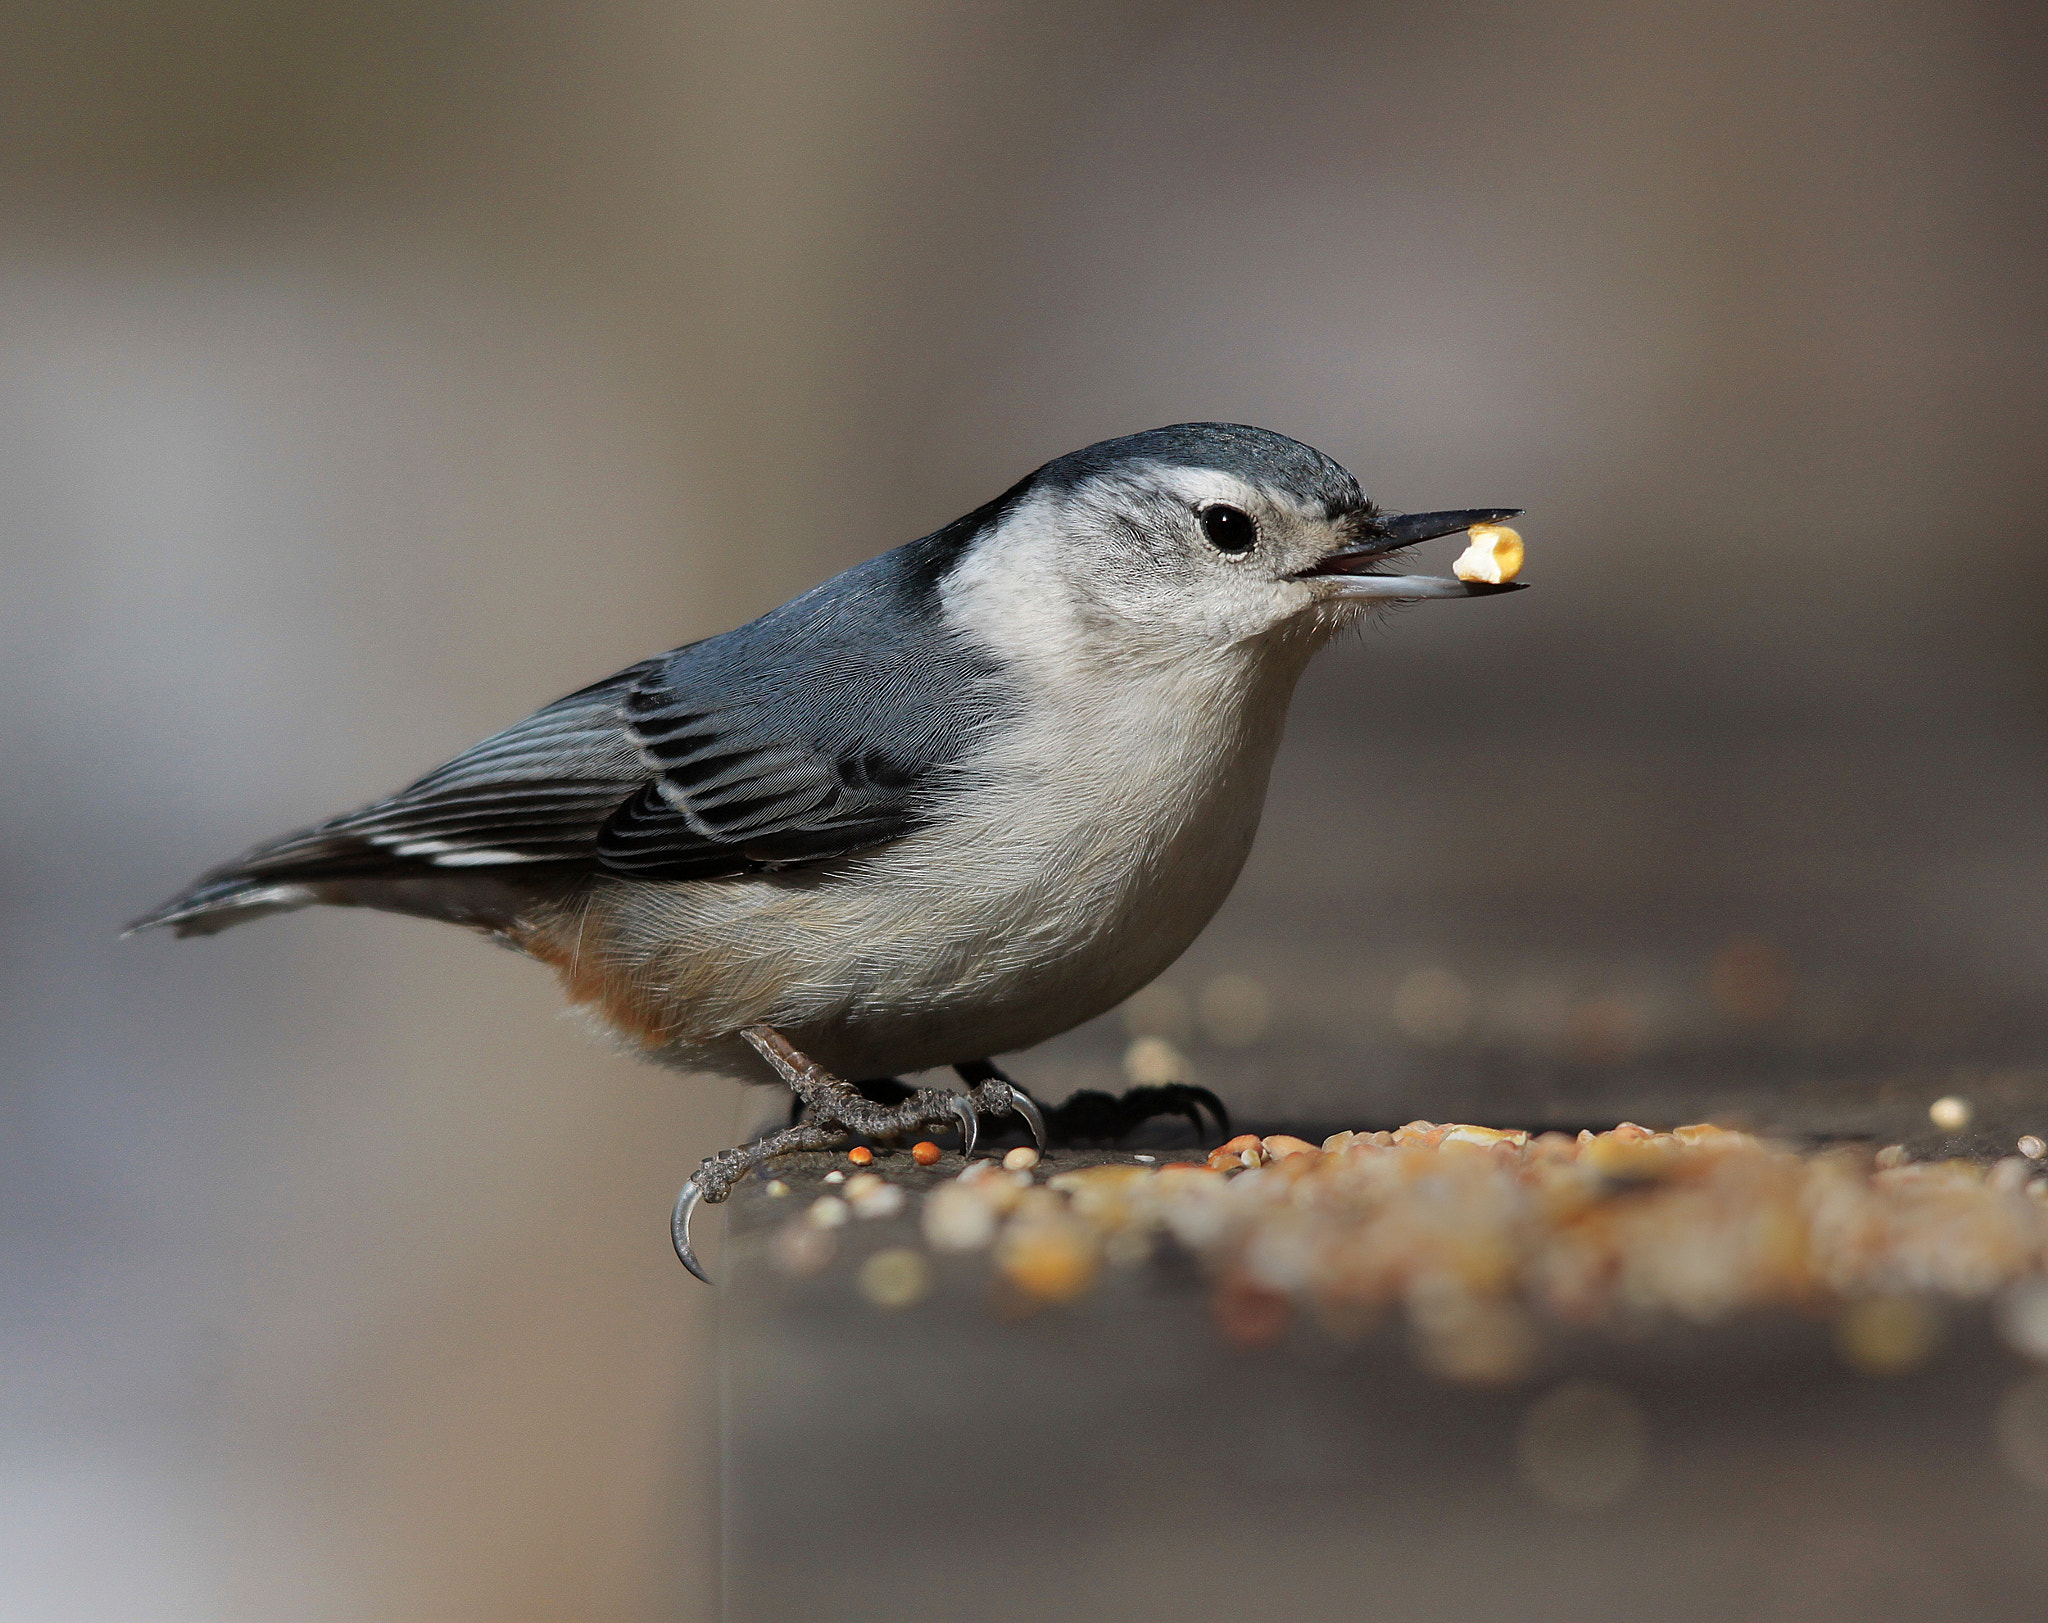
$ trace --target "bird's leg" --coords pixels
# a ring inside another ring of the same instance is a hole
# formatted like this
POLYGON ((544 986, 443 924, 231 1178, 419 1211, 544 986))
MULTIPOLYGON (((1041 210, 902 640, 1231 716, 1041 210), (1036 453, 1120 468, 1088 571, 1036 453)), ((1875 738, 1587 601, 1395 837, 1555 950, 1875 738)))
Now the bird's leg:
MULTIPOLYGON (((850 1086, 872 1103, 886 1105, 899 1105, 911 1097, 917 1091, 892 1076, 851 1081, 850 1086)), ((806 1101, 802 1096, 793 1092, 791 1096, 788 1120, 791 1126, 805 1119, 806 1101)))
POLYGON ((708 1156, 680 1193, 672 1219, 672 1236, 680 1260, 697 1277, 706 1278, 690 1245, 689 1224, 697 1204, 722 1202, 736 1182, 749 1171, 780 1154, 831 1147, 846 1131, 876 1137, 950 1124, 961 1131, 964 1155, 972 1155, 978 1135, 978 1111, 1022 1113, 1043 1146, 1043 1120, 1036 1106, 993 1071, 967 1094, 938 1089, 918 1089, 894 1105, 871 1102, 860 1090, 801 1053, 772 1027, 762 1024, 745 1028, 739 1034, 766 1060, 799 1099, 806 1119, 749 1143, 708 1156))

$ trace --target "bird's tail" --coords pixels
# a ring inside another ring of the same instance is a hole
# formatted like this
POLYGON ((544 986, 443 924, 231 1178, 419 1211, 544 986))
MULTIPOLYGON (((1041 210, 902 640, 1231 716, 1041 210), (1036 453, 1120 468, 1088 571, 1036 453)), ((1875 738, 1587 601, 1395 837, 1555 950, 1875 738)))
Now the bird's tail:
POLYGON ((493 932, 513 929, 534 905, 574 887, 584 865, 571 862, 519 864, 503 870, 476 867, 453 870, 398 856, 374 841, 327 823, 271 841, 206 874, 166 902, 125 926, 124 935, 167 926, 178 936, 208 935, 257 918, 314 905, 361 907, 439 920, 493 932))
POLYGON ((160 906, 129 923, 123 930, 124 936, 159 927, 170 927, 178 937, 210 934, 265 915, 309 906, 320 899, 309 886, 242 875, 227 874, 200 880, 160 906))
POLYGON ((369 853, 348 849, 363 842, 336 840, 319 827, 298 832, 263 844, 230 863, 212 869, 163 904, 125 926, 124 936, 159 927, 170 927, 178 937, 211 934, 258 917, 308 906, 325 899, 316 883, 344 876, 369 853))

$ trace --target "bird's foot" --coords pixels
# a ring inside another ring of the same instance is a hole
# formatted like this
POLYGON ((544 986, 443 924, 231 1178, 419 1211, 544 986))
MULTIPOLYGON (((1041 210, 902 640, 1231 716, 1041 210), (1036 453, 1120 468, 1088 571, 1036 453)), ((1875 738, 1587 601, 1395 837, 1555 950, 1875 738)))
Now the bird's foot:
POLYGON ((978 1139, 980 1115, 1018 1114, 1028 1123, 1042 1148, 1046 1141, 1044 1120, 1035 1102, 989 1066, 983 1074, 970 1076, 967 1067, 959 1068, 963 1078, 975 1084, 965 1093, 941 1089, 909 1089, 889 1078, 858 1085, 840 1079, 799 1052, 771 1027, 757 1024, 741 1033, 801 1099, 805 1123, 835 1126, 847 1132, 875 1138, 886 1138, 935 1127, 954 1126, 962 1133, 962 1155, 972 1155, 978 1139), (878 1101, 864 1089, 883 1095, 878 1101))
POLYGON ((692 1249, 688 1227, 698 1204, 722 1202, 744 1174, 781 1154, 828 1148, 849 1133, 878 1139, 947 1125, 960 1130, 963 1156, 972 1156, 977 1143, 980 1113, 1022 1115, 1042 1148, 1046 1142, 1045 1122, 1035 1103, 997 1074, 992 1074, 965 1093, 939 1089, 906 1090, 896 1102, 878 1102, 801 1053, 771 1027, 756 1024, 740 1033, 802 1101, 802 1119, 752 1142, 708 1156, 681 1191, 672 1218, 672 1236, 679 1259, 697 1277, 709 1281, 692 1249))
POLYGON ((1080 1090, 1048 1113, 1048 1127, 1056 1142, 1108 1142, 1120 1139, 1150 1120, 1167 1116, 1183 1117, 1193 1128, 1198 1142, 1206 1140, 1208 1129, 1201 1112, 1206 1109, 1213 1118, 1219 1141, 1231 1137, 1231 1121, 1226 1107, 1211 1090, 1187 1082, 1133 1087, 1119 1096, 1096 1090, 1080 1090))
POLYGON ((751 1170, 782 1154, 830 1148, 841 1135, 822 1124, 806 1122, 793 1125, 707 1157, 681 1188, 672 1215, 672 1240, 679 1260, 696 1278, 711 1283, 692 1247, 690 1227, 696 1208, 703 1203, 722 1203, 734 1185, 751 1170))
MULTIPOLYGON (((957 1074, 974 1086, 991 1080, 1008 1084, 1014 1097, 1016 1113, 1026 1121, 1039 1145, 1112 1142, 1161 1117, 1185 1118, 1200 1142, 1213 1138, 1226 1141, 1233 1132, 1228 1109, 1214 1092, 1197 1084, 1179 1083, 1135 1086, 1119 1096, 1096 1090, 1081 1090, 1058 1106, 1040 1106, 1020 1086, 985 1060, 956 1065, 957 1074), (1038 1123, 1032 1124, 1031 1113, 1038 1112, 1038 1123)), ((848 1084, 873 1104, 895 1107, 913 1098, 917 1091, 896 1078, 873 1078, 848 1084)), ((792 1095, 790 1125, 810 1119, 804 1099, 792 1095)))
MULTIPOLYGON (((1148 1121, 1164 1116, 1177 1116, 1188 1120, 1199 1143, 1209 1136, 1203 1109, 1213 1118, 1219 1142, 1232 1136, 1228 1110, 1213 1091, 1190 1083, 1135 1086, 1118 1097, 1099 1090, 1080 1090, 1061 1104, 1044 1111, 1033 1127, 1040 1149, 1048 1143, 1109 1142, 1120 1139, 1148 1121)), ((992 1079, 1008 1083, 1021 1098, 1024 1093, 991 1062, 985 1059, 957 1064, 954 1070, 970 1085, 992 1079)))

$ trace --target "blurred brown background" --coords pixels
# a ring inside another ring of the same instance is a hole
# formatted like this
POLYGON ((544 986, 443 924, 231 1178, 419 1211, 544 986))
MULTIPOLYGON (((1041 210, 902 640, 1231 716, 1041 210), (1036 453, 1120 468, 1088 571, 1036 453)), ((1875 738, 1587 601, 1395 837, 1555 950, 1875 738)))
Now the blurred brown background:
MULTIPOLYGON (((1449 1115, 1402 1078, 1560 1072, 1687 1041, 1689 1007, 1770 1018, 1788 981, 1839 991, 1809 1049, 1882 1066, 1891 1028, 1853 1016, 1901 988, 1959 988, 1943 1063, 2024 1064, 2048 968, 2042 731, 2048 713, 2041 14, 2012 4, 1015 6, 17 5, 0 26, 0 532, 8 552, 0 840, 5 916, 0 1614, 32 1618, 687 1619, 716 1604, 709 1292, 687 1288, 661 1230, 678 1179, 759 1105, 607 1055, 561 1018, 542 972, 427 925, 349 914, 266 922, 212 942, 115 941, 117 925, 242 845, 380 793, 545 700, 656 649, 720 629, 979 502, 1043 459, 1097 438, 1188 418, 1256 421, 1325 447, 1392 507, 1526 504, 1534 591, 1507 603, 1417 611, 1323 662, 1304 697, 1255 869, 1187 974, 1245 962, 1295 991, 1266 1047, 1203 1062, 1272 1110, 1328 1114, 1361 1077, 1375 1113, 1449 1115), (1311 940, 1321 981, 1280 961, 1311 940)), ((1123 1041, 1098 1031, 1019 1068, 1055 1095, 1123 1041)))

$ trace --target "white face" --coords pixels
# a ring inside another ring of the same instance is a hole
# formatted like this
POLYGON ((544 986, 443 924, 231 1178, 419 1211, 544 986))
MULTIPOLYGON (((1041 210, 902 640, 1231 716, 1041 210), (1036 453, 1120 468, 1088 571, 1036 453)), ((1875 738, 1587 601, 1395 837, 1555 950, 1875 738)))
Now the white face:
POLYGON ((1148 464, 1098 476, 1069 491, 1040 493, 1014 512, 989 542, 989 551, 1003 553, 1002 568, 1030 581, 1030 590, 1056 593, 1082 619, 1114 621, 1118 640, 1219 649, 1285 630, 1325 637, 1365 612, 1366 603, 1348 595, 1342 577, 1298 577, 1355 539, 1344 518, 1221 470, 1148 464))

